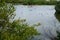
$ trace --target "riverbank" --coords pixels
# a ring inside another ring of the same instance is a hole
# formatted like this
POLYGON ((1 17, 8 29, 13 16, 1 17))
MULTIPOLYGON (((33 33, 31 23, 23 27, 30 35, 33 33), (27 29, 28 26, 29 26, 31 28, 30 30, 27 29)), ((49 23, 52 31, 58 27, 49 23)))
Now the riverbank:
MULTIPOLYGON (((28 5, 55 5, 58 1, 53 0, 55 1, 51 1, 41 0, 5 0, 6 3, 10 3, 17 4, 28 5)), ((2 2, 1 0, 0 2, 2 2)))
POLYGON ((33 3, 27 2, 6 2, 9 3, 15 4, 19 5, 17 4, 28 5, 54 5, 58 2, 51 2, 53 3, 49 2, 31 2, 33 3))

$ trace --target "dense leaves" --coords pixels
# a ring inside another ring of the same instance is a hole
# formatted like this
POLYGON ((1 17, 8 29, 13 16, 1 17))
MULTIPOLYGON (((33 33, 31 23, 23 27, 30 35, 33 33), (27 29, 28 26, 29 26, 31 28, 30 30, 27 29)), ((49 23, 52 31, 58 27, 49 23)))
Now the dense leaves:
MULTIPOLYGON (((56 10, 55 15, 55 16, 60 23, 60 3, 59 1, 56 5, 55 10, 56 10)), ((60 40, 60 31, 57 30, 57 36, 55 40, 60 40)))
POLYGON ((55 16, 58 20, 59 22, 60 20, 60 2, 58 2, 55 7, 56 13, 55 11, 55 16))
POLYGON ((23 19, 21 20, 22 19, 14 20, 13 20, 15 15, 14 10, 15 12, 15 9, 12 4, 8 4, 4 2, 1 2, 0 5, 0 40, 31 40, 34 36, 38 34, 37 30, 33 27, 35 26, 31 26, 27 25, 28 24, 24 21, 27 21, 23 19), (11 20, 12 20, 12 21, 11 22, 11 20))
POLYGON ((34 4, 41 5, 47 5, 45 4, 49 5, 53 5, 57 3, 57 0, 49 0, 51 1, 47 0, 0 0, 0 2, 4 1, 8 3, 18 4, 22 4, 26 5, 24 4, 29 5, 36 5, 34 4))

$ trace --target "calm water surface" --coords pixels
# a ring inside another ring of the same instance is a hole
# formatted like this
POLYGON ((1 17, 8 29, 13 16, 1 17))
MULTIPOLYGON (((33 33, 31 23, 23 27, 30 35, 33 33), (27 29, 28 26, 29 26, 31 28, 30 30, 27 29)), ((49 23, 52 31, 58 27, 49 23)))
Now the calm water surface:
POLYGON ((54 8, 56 7, 54 5, 34 5, 34 6, 28 6, 28 5, 15 5, 16 11, 15 12, 16 12, 16 16, 15 16, 15 19, 18 19, 20 17, 21 19, 26 19, 26 21, 29 25, 36 24, 36 23, 40 22, 41 24, 40 26, 36 27, 37 30, 38 30, 38 32, 40 32, 41 34, 40 36, 38 36, 38 38, 34 40, 38 40, 39 38, 43 38, 43 40, 49 40, 49 35, 50 37, 55 37, 56 36, 56 31, 58 29, 59 30, 60 23, 58 21, 54 15, 55 14, 55 9, 54 8), (40 37, 41 36, 41 37, 40 37))

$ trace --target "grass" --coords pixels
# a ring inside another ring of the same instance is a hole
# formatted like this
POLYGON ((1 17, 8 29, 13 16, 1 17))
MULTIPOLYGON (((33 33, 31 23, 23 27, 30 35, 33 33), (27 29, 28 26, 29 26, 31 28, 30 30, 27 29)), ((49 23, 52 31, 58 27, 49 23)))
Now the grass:
MULTIPOLYGON (((55 1, 51 1, 41 0, 5 0, 5 2, 9 3, 18 4, 29 5, 54 5, 58 2, 54 0, 55 1)), ((1 0, 1 2, 2 2, 2 1, 1 0)))

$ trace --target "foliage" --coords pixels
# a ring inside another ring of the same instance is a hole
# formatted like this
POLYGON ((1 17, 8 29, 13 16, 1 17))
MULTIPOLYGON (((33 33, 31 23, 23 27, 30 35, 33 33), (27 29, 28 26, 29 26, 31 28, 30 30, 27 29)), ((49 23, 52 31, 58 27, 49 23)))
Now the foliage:
MULTIPOLYGON (((60 23, 60 2, 58 2, 55 7, 56 13, 55 11, 55 16, 58 20, 60 23)), ((57 29, 57 38, 56 36, 55 40, 60 40, 60 33, 57 29)))
POLYGON ((57 19, 60 23, 60 14, 59 13, 55 13, 56 20, 57 19))
POLYGON ((56 13, 55 11, 55 16, 58 20, 59 22, 60 20, 60 2, 58 2, 55 7, 56 13))
POLYGON ((56 40, 60 40, 60 32, 57 31, 57 36, 56 40))
MULTIPOLYGON (((4 1, 8 3, 19 4, 30 5, 37 5, 35 4, 40 5, 55 5, 57 2, 57 0, 52 0, 48 1, 44 0, 6 0, 4 1)), ((2 1, 4 0, 0 0, 2 1)))
POLYGON ((0 40, 31 40, 35 35, 39 34, 35 28, 33 27, 35 26, 30 26, 24 21, 27 21, 22 19, 21 21, 21 19, 15 20, 13 20, 15 15, 14 13, 15 9, 13 5, 12 4, 8 4, 4 2, 1 2, 0 5, 0 40), (10 21, 11 19, 12 21, 13 22, 10 21))

